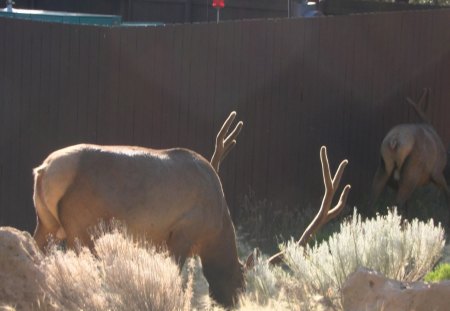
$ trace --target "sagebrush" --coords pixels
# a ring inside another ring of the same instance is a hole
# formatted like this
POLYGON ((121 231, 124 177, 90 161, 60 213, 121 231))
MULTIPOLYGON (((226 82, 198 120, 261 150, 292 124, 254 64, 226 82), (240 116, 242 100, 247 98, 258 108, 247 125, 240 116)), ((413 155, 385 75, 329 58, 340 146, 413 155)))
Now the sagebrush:
POLYGON ((137 241, 127 234, 125 229, 119 227, 100 236, 94 241, 95 251, 95 256, 87 248, 81 247, 76 251, 69 250, 65 252, 54 247, 41 265, 47 276, 46 290, 52 303, 56 309, 67 310, 167 310, 190 310, 190 304, 192 293, 192 283, 183 288, 183 282, 176 264, 165 250, 158 250, 142 241, 137 241))
MULTIPOLYGON (((246 290, 240 297, 239 310, 316 310, 320 307, 328 306, 336 310, 341 310, 340 289, 345 279, 361 265, 381 272, 388 277, 404 281, 413 281, 422 277, 437 263, 444 245, 444 231, 440 225, 434 225, 433 221, 423 222, 416 220, 404 223, 394 208, 384 216, 363 220, 355 210, 352 217, 340 225, 340 229, 327 240, 305 248, 297 246, 293 240, 281 245, 286 252, 287 269, 279 266, 270 266, 265 255, 258 256, 253 268, 246 273, 246 290)), ((165 250, 158 250, 142 241, 137 241, 127 234, 124 228, 120 227, 100 235, 95 242, 95 255, 85 248, 80 247, 75 251, 63 251, 54 247, 40 266, 48 277, 46 287, 48 303, 41 309, 94 310, 224 310, 208 297, 208 285, 201 272, 201 261, 197 258, 189 259, 181 274, 176 264, 165 250)), ((239 239, 240 247, 248 249, 245 240, 239 239)))
POLYGON ((258 260, 252 272, 247 274, 247 290, 242 301, 255 301, 262 305, 268 305, 275 296, 280 306, 289 306, 290 310, 314 310, 319 306, 328 306, 336 310, 342 309, 340 289, 348 276, 362 266, 376 270, 391 278, 403 281, 414 281, 423 277, 436 263, 440 257, 445 243, 444 236, 444 231, 440 224, 435 225, 432 220, 423 222, 416 219, 409 222, 403 221, 394 208, 384 216, 378 215, 374 218, 365 220, 354 210, 353 216, 341 223, 339 230, 326 241, 305 247, 298 246, 293 239, 279 247, 286 252, 287 270, 269 266, 264 258, 258 260))

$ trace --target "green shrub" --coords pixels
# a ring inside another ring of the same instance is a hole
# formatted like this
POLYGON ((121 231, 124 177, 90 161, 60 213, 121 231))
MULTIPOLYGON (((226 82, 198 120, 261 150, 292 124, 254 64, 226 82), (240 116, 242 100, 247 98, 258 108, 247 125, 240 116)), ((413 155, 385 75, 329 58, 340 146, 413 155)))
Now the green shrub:
POLYGON ((427 282, 439 282, 445 280, 450 280, 450 263, 445 263, 438 265, 435 269, 427 274, 423 279, 427 282))

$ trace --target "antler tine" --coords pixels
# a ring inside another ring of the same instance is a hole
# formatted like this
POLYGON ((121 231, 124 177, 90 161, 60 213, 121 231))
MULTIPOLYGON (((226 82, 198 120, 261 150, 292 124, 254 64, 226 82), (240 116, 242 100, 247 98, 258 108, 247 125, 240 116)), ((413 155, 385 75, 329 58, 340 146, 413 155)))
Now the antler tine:
POLYGON ((236 116, 236 112, 232 111, 222 126, 216 137, 215 151, 214 152, 210 162, 214 169, 219 173, 220 164, 221 162, 235 145, 236 143, 236 138, 239 134, 243 126, 243 122, 241 121, 237 124, 231 133, 225 138, 236 116))
POLYGON ((422 97, 423 97, 424 102, 422 104, 420 100, 419 103, 422 106, 422 110, 425 112, 429 111, 428 110, 429 102, 430 88, 424 88, 422 97))
POLYGON ((413 107, 419 117, 423 121, 427 123, 431 123, 425 113, 428 107, 428 98, 429 88, 424 88, 423 92, 420 98, 418 103, 416 103, 409 97, 406 98, 407 102, 413 107))
MULTIPOLYGON (((327 219, 326 223, 327 222, 336 217, 345 206, 347 199, 348 194, 351 187, 350 185, 346 185, 343 190, 341 194, 340 198, 338 202, 334 208, 328 211, 327 215, 328 215, 327 219)), ((333 179, 333 185, 334 193, 339 185, 345 168, 348 164, 348 160, 343 160, 340 164, 334 178, 333 179)))
MULTIPOLYGON (((326 223, 337 216, 342 210, 345 207, 347 199, 351 186, 349 185, 345 186, 340 196, 338 203, 330 210, 333 198, 341 180, 344 170, 348 163, 348 160, 342 160, 334 177, 332 179, 330 170, 326 147, 322 145, 320 152, 320 154, 325 191, 321 206, 316 216, 306 229, 299 240, 296 242, 298 245, 305 246, 313 234, 314 234, 326 223)), ((269 258, 269 264, 278 264, 283 260, 284 252, 282 251, 269 258)))
POLYGON ((243 122, 241 120, 227 137, 224 142, 224 150, 223 154, 222 159, 224 159, 230 151, 236 144, 236 138, 239 134, 243 126, 243 122))
POLYGON ((428 100, 429 90, 428 88, 424 88, 421 97, 419 99, 417 106, 421 108, 424 112, 426 112, 426 108, 428 100))
POLYGON ((344 170, 349 160, 345 160, 341 162, 335 175, 332 180, 328 160, 326 147, 322 145, 320 152, 325 191, 321 206, 317 215, 307 228, 297 243, 298 245, 305 246, 313 234, 319 230, 322 226, 336 216, 345 206, 348 193, 350 189, 350 185, 346 185, 340 197, 338 204, 330 211, 332 200, 339 184, 344 170))

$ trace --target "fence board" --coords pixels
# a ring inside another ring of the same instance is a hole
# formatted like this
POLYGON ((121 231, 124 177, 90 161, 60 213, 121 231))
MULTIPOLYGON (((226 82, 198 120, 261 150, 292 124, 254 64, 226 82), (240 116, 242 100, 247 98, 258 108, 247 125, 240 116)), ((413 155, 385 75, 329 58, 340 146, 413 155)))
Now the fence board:
MULTIPOLYGON (((19 198, 19 206, 24 206, 26 202, 26 197, 21 196, 20 189, 22 189, 26 183, 26 175, 23 173, 21 151, 21 139, 24 130, 17 124, 21 124, 21 104, 20 100, 21 90, 20 86, 22 75, 22 60, 21 56, 22 38, 22 31, 26 28, 17 22, 18 31, 13 31, 13 37, 7 41, 9 44, 7 48, 13 53, 7 58, 11 64, 10 68, 11 72, 5 75, 10 82, 10 86, 5 91, 9 93, 8 102, 13 108, 6 113, 8 119, 6 123, 10 125, 6 129, 12 136, 9 141, 10 157, 7 163, 10 168, 10 178, 6 180, 11 184, 10 190, 12 197, 19 198)), ((19 220, 23 224, 30 220, 29 213, 19 220)), ((8 215, 10 219, 14 216, 15 211, 8 215)))
POLYGON ((84 52, 81 54, 82 65, 87 71, 87 84, 86 88, 82 88, 78 91, 85 93, 86 99, 84 110, 86 121, 86 127, 85 131, 87 138, 87 142, 94 143, 98 142, 98 131, 97 116, 99 100, 100 77, 99 79, 100 65, 99 49, 100 43, 100 34, 99 29, 92 27, 86 27, 82 33, 83 42, 81 46, 85 46, 84 52))
MULTIPOLYGON (((192 32, 194 27, 191 25, 187 25, 182 28, 182 46, 181 61, 180 90, 180 94, 178 128, 178 135, 180 144, 184 144, 188 139, 189 135, 189 118, 190 98, 190 94, 192 91, 190 87, 191 83, 190 73, 192 69, 191 66, 192 51, 191 47, 192 43, 192 32)), ((184 146, 188 147, 187 144, 184 146)))
POLYGON ((173 85, 174 85, 171 89, 172 95, 172 106, 171 117, 173 121, 174 129, 174 134, 173 146, 179 146, 183 145, 183 141, 180 139, 181 117, 181 107, 185 99, 182 94, 183 76, 183 65, 184 43, 184 28, 180 26, 174 28, 173 43, 174 43, 173 52, 173 70, 171 79, 173 80, 173 85))
POLYGON ((272 177, 273 185, 266 183, 266 191, 271 197, 279 194, 280 177, 278 173, 280 169, 285 154, 278 151, 280 139, 282 134, 283 112, 286 103, 280 100, 279 94, 280 84, 284 82, 284 78, 281 72, 280 63, 282 59, 282 41, 283 37, 280 32, 282 23, 277 22, 270 25, 272 26, 268 34, 268 46, 269 44, 268 58, 266 74, 266 98, 265 96, 266 110, 265 115, 270 115, 273 119, 267 124, 268 132, 265 141, 265 147, 263 153, 266 156, 265 161, 264 174, 272 177), (277 123, 272 121, 277 119, 277 123))
MULTIPOLYGON (((16 125, 18 129, 19 136, 15 138, 15 143, 18 147, 15 159, 17 166, 14 174, 18 176, 18 185, 16 185, 16 195, 20 195, 20 189, 30 189, 32 184, 31 173, 27 168, 33 165, 30 160, 29 155, 32 149, 30 147, 30 122, 31 115, 30 111, 32 103, 32 95, 24 90, 28 90, 31 82, 31 59, 30 55, 31 47, 31 31, 22 32, 17 34, 20 38, 20 48, 16 51, 18 59, 17 58, 16 69, 20 76, 20 81, 15 85, 17 100, 16 104, 18 104, 19 114, 16 125)), ((19 199, 18 206, 27 206, 26 213, 25 210, 20 221, 23 224, 32 223, 34 219, 32 210, 31 197, 24 196, 19 199)), ((23 25, 24 29, 29 28, 29 25, 23 25)), ((15 92, 11 88, 9 92, 15 92)), ((7 135, 12 135, 8 131, 7 135)), ((9 118, 12 116, 6 114, 9 118)))
MULTIPOLYGON (((211 61, 208 67, 208 95, 207 102, 209 105, 208 114, 211 119, 209 133, 205 133, 208 142, 210 142, 206 153, 208 160, 212 156, 215 139, 220 128, 225 119, 232 110, 236 110, 237 104, 233 98, 232 82, 233 72, 233 61, 234 23, 227 22, 227 23, 218 24, 210 34, 214 38, 210 41, 211 61), (218 92, 215 90, 222 90, 218 92)), ((220 176, 225 181, 224 188, 225 193, 235 192, 235 179, 230 177, 234 175, 235 161, 235 153, 231 153, 220 167, 220 176)), ((229 202, 230 206, 234 206, 233 202, 229 202)), ((242 117, 238 114, 238 120, 242 117)))
MULTIPOLYGON (((217 64, 218 37, 219 29, 217 24, 206 25, 205 23, 201 28, 202 37, 208 40, 201 39, 198 47, 200 52, 194 52, 204 56, 198 58, 196 64, 201 67, 198 78, 199 78, 198 88, 195 99, 197 103, 196 116, 195 126, 196 132, 194 145, 198 146, 193 150, 199 150, 197 151, 208 159, 212 153, 213 141, 211 138, 215 131, 214 126, 214 118, 211 116, 214 110, 215 98, 215 72, 219 72, 217 64)), ((224 72, 220 76, 225 77, 224 72)))
MULTIPOLYGON (((0 104, 0 149, 5 151, 6 145, 5 143, 7 135, 5 131, 4 124, 5 124, 4 119, 6 115, 5 93, 5 82, 6 78, 4 67, 5 69, 5 62, 0 62, 0 102, 4 104, 0 104)), ((5 200, 6 186, 6 162, 4 158, 4 152, 0 154, 0 206, 6 206, 7 201, 5 200)), ((8 24, 5 19, 0 19, 0 38, 6 38, 6 29, 8 24)), ((6 54, 6 39, 0 41, 0 59, 4 59, 6 54)), ((6 224, 6 218, 7 208, 0 208, 0 225, 6 224)))
MULTIPOLYGON (((235 105, 238 114, 237 119, 244 121, 244 127, 239 137, 239 146, 243 147, 244 145, 240 142, 244 142, 248 141, 248 131, 244 130, 248 127, 247 119, 244 119, 247 113, 246 96, 247 98, 246 85, 247 81, 246 76, 247 71, 245 53, 244 23, 233 23, 234 27, 233 42, 233 48, 231 54, 233 62, 233 73, 230 78, 232 81, 232 93, 233 97, 232 104, 235 105)), ((233 176, 235 180, 234 197, 226 193, 229 202, 234 209, 236 209, 239 203, 237 198, 242 196, 249 190, 245 188, 247 187, 245 171, 246 173, 248 167, 245 161, 245 156, 243 152, 234 152, 235 156, 235 171, 233 176)))
POLYGON ((210 57, 208 47, 208 25, 204 24, 199 24, 192 27, 191 48, 191 60, 189 103, 188 125, 189 137, 190 138, 187 147, 200 151, 199 149, 201 145, 199 140, 195 138, 202 134, 201 124, 198 124, 202 121, 199 116, 203 114, 204 107, 205 103, 200 102, 200 96, 202 96, 206 90, 207 84, 206 74, 209 57, 210 57))
POLYGON ((151 140, 150 136, 152 129, 152 115, 149 110, 152 105, 153 98, 148 96, 153 92, 154 87, 151 82, 150 75, 154 70, 153 66, 154 62, 153 53, 154 44, 150 43, 154 41, 155 33, 154 29, 145 29, 141 28, 136 30, 137 32, 136 46, 137 53, 136 60, 138 65, 137 69, 137 78, 134 82, 135 88, 135 96, 136 96, 134 104, 135 109, 134 114, 134 138, 133 143, 144 146, 151 146, 150 142, 151 140))
MULTIPOLYGON (((243 22, 241 25, 242 40, 241 41, 241 57, 239 77, 241 82, 240 89, 240 97, 242 101, 242 114, 240 115, 240 119, 245 121, 245 127, 242 137, 242 144, 238 146, 242 149, 241 160, 245 169, 242 170, 240 177, 242 178, 244 186, 252 184, 253 166, 253 152, 252 152, 255 134, 255 130, 251 131, 245 130, 248 128, 254 128, 253 119, 254 103, 252 97, 252 87, 255 82, 250 63, 252 59, 252 53, 251 49, 252 45, 251 39, 254 22, 243 22)), ((255 189, 246 189, 242 191, 249 191, 255 189)))
MULTIPOLYGON (((24 174, 28 178, 24 179, 29 183, 23 189, 30 191, 32 188, 32 168, 37 166, 38 158, 42 159, 43 148, 39 147, 40 138, 38 135, 39 131, 38 114, 39 105, 37 103, 37 99, 32 90, 36 88, 37 82, 35 79, 40 79, 36 74, 36 70, 34 62, 33 51, 36 47, 34 46, 36 33, 36 26, 32 23, 27 23, 24 30, 22 47, 22 72, 23 78, 21 87, 24 91, 22 101, 22 121, 21 128, 26 130, 23 138, 23 155, 25 159, 22 163, 24 174), (31 153, 35 157, 30 157, 31 153)), ((30 212, 22 216, 27 217, 30 221, 25 223, 34 223, 32 199, 31 194, 30 196, 24 196, 28 199, 27 204, 23 205, 24 209, 30 212)), ((57 70, 59 70, 59 65, 56 65, 57 70)))
MULTIPOLYGON (((7 59, 8 61, 3 61, 1 67, 1 91, 0 95, 2 98, 2 114, 0 115, 1 121, 1 146, 2 154, 1 158, 2 164, 2 190, 1 194, 2 204, 6 208, 2 208, 2 224, 7 224, 10 220, 11 209, 6 207, 10 201, 14 201, 10 191, 13 184, 9 182, 11 171, 11 151, 10 146, 13 135, 10 123, 9 111, 11 106, 10 91, 12 87, 11 82, 11 62, 13 50, 10 42, 12 42, 14 34, 13 30, 15 25, 13 23, 5 21, 1 26, 2 32, 2 50, 1 55, 3 60, 7 59)), ((16 31, 21 32, 18 28, 16 31)))
MULTIPOLYGON (((448 128, 443 124, 448 124, 448 113, 449 109, 447 107, 447 114, 445 115, 433 109, 435 104, 448 107, 450 102, 448 98, 449 91, 448 91, 450 83, 449 79, 448 62, 448 57, 450 52, 449 35, 450 31, 444 31, 443 37, 439 36, 436 32, 439 32, 442 27, 449 29, 444 25, 448 24, 443 17, 438 14, 434 14, 433 19, 433 39, 432 47, 435 54, 431 56, 432 61, 432 65, 434 68, 434 83, 438 85, 434 91, 434 100, 431 102, 430 113, 431 120, 437 124, 448 128)), ((440 134, 444 134, 445 130, 440 130, 438 125, 438 131, 440 134)), ((443 142, 449 143, 448 136, 443 142)))
POLYGON ((175 146, 175 141, 177 130, 177 124, 173 122, 175 116, 172 107, 174 103, 173 86, 172 86, 175 68, 174 63, 174 29, 172 27, 166 29, 162 35, 161 56, 162 54, 161 64, 163 69, 160 73, 160 77, 162 85, 161 117, 162 125, 162 131, 160 134, 161 147, 169 148, 175 146))
POLYGON ((304 130, 305 126, 305 121, 308 117, 305 111, 303 99, 303 93, 305 82, 304 60, 305 42, 305 34, 306 30, 304 26, 306 19, 296 19, 289 22, 289 46, 288 50, 289 60, 288 66, 290 67, 289 99, 288 106, 292 108, 292 113, 289 118, 291 124, 288 130, 291 134, 288 136, 288 145, 284 144, 282 151, 291 154, 290 161, 290 170, 294 173, 294 178, 291 185, 292 189, 288 189, 286 196, 290 194, 294 196, 293 200, 297 200, 303 204, 304 200, 297 189, 304 189, 307 182, 302 170, 303 168, 303 146, 300 145, 307 135, 304 130), (286 150, 292 150, 289 152, 286 150))

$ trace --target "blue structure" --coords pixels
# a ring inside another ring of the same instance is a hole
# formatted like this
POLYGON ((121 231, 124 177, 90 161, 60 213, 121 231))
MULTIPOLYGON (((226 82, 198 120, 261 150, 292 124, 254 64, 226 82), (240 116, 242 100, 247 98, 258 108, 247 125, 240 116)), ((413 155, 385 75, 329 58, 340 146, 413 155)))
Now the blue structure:
POLYGON ((85 14, 64 12, 50 11, 36 10, 18 9, 8 8, 0 10, 0 17, 5 17, 38 21, 49 22, 54 22, 70 24, 102 25, 107 26, 120 25, 122 21, 121 16, 109 15, 85 14))
POLYGON ((0 17, 5 17, 38 21, 49 22, 53 22, 69 24, 105 25, 106 26, 120 25, 122 22, 121 16, 113 15, 87 14, 64 12, 39 10, 17 9, 13 8, 13 4, 12 0, 7 0, 5 8, 0 10, 0 17))

